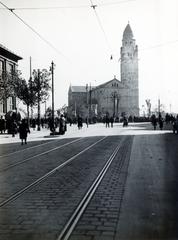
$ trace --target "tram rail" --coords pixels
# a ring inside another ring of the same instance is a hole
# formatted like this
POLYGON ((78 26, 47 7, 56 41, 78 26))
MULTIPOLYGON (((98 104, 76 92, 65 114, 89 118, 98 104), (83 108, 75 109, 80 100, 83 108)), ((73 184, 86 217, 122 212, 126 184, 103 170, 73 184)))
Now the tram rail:
POLYGON ((33 146, 18 150, 7 154, 0 155, 0 158, 4 158, 18 153, 27 151, 31 149, 43 146, 51 143, 55 141, 59 141, 62 139, 55 139, 57 140, 48 141, 44 143, 43 143, 33 146))
POLYGON ((112 153, 102 169, 101 170, 98 175, 95 179, 91 186, 90 186, 88 190, 82 199, 72 215, 71 216, 58 237, 57 240, 68 240, 74 229, 76 225, 83 213, 87 207, 96 191, 104 177, 108 170, 111 164, 115 158, 121 147, 121 144, 119 144, 112 153))
MULTIPOLYGON (((68 159, 63 163, 59 165, 45 174, 44 175, 33 182, 20 190, 13 194, 9 197, 1 202, 0 203, 0 207, 2 207, 7 204, 13 201, 23 195, 23 193, 24 193, 33 187, 40 184, 40 183, 44 181, 49 177, 54 174, 54 173, 68 164, 80 155, 82 154, 93 147, 100 142, 107 138, 109 136, 105 136, 90 145, 78 153, 68 159)), ((81 139, 78 139, 74 141, 78 141, 81 139)), ((46 154, 48 153, 43 153, 46 154)))
POLYGON ((0 172, 3 172, 8 170, 16 166, 20 165, 33 159, 38 157, 42 156, 51 152, 59 149, 69 145, 73 143, 75 143, 81 140, 81 138, 77 139, 76 139, 72 141, 66 143, 59 146, 46 151, 35 155, 31 157, 25 159, 21 161, 17 162, 13 164, 9 164, 7 167, 1 168, 0 167, 0 172))

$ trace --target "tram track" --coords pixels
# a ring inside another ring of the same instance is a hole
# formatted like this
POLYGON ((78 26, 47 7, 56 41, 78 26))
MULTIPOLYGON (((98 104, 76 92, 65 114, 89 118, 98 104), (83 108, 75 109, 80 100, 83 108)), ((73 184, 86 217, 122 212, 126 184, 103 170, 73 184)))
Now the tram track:
POLYGON ((56 150, 60 149, 73 143, 75 143, 81 140, 81 138, 77 139, 76 139, 72 141, 66 143, 59 146, 46 151, 35 155, 31 157, 25 159, 21 161, 17 162, 13 164, 9 164, 9 165, 3 168, 0 167, 0 172, 4 172, 12 168, 25 163, 26 162, 27 162, 33 159, 44 155, 56 150))
MULTIPOLYGON (((14 191, 14 194, 1 198, 0 209, 1 220, 3 225, 2 235, 2 239, 30 239, 39 240, 41 239, 46 240, 51 239, 55 240, 72 239, 79 239, 84 236, 90 237, 88 230, 83 231, 85 225, 90 226, 100 221, 109 221, 111 215, 111 222, 116 213, 112 210, 117 208, 111 203, 115 202, 118 195, 122 194, 121 184, 122 180, 118 182, 117 178, 121 179, 123 174, 126 170, 125 166, 125 156, 129 155, 130 137, 116 137, 106 136, 103 138, 92 138, 79 147, 76 143, 72 148, 64 149, 62 154, 70 151, 74 154, 65 154, 65 161, 34 181, 31 181, 18 191, 14 191), (68 223, 72 215, 73 218, 70 224, 68 223), (87 216, 92 216, 92 223, 90 217, 89 221, 87 216), (105 208, 107 213, 102 213, 105 208), (72 156, 68 160, 66 157, 72 156), (74 211, 78 214, 73 215, 74 211), (77 151, 73 150, 77 147, 77 151), (64 232, 63 236, 60 235, 64 232)), ((16 188, 10 188, 11 192, 16 188)), ((49 155, 50 158, 55 155, 49 155)), ((100 226, 104 223, 100 222, 100 226)))
POLYGON ((107 161, 104 166, 101 170, 96 178, 82 199, 72 215, 67 222, 64 227, 57 239, 58 240, 68 240, 76 225, 83 213, 87 207, 92 198, 100 184, 108 170, 110 166, 115 158, 121 147, 121 145, 119 144, 112 153, 108 160, 107 161))
MULTIPOLYGON (((45 174, 31 183, 32 184, 29 184, 25 187, 13 194, 11 196, 4 200, 0 202, 0 208, 4 206, 18 198, 24 194, 25 192, 44 181, 59 170, 71 162, 79 156, 93 147, 100 142, 107 138, 107 136, 106 136, 104 137, 103 137, 87 147, 78 153, 71 157, 61 164, 49 171, 45 174)), ((78 140, 73 140, 76 141, 81 139, 76 139, 78 140)))
POLYGON ((29 147, 15 151, 12 152, 7 154, 0 155, 0 158, 5 158, 13 155, 13 157, 15 153, 16 154, 24 152, 32 149, 46 145, 52 143, 54 143, 54 141, 60 141, 61 139, 60 140, 58 139, 59 140, 48 141, 44 143, 39 144, 34 146, 29 147))

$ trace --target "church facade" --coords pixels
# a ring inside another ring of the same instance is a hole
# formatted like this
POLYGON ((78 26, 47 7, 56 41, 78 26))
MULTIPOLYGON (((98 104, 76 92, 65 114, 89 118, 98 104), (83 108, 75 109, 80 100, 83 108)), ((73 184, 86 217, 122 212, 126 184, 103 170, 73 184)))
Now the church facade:
POLYGON ((120 75, 121 81, 115 78, 98 86, 70 86, 68 93, 68 115, 71 117, 75 117, 79 115, 83 117, 103 117, 107 115, 115 117, 130 116, 139 116, 139 96, 138 73, 138 48, 135 42, 131 28, 129 23, 128 23, 123 33, 122 45, 120 51, 120 68, 121 70, 120 75))

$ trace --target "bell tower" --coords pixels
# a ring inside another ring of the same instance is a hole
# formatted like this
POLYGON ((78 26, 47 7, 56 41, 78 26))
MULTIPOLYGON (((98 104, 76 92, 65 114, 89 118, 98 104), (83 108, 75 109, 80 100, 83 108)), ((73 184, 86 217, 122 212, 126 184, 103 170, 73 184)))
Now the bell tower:
POLYGON ((125 93, 123 97, 123 101, 122 104, 124 109, 126 109, 126 114, 129 115, 135 116, 139 116, 139 97, 138 76, 138 48, 136 44, 135 43, 135 39, 134 39, 132 30, 129 23, 128 23, 125 29, 123 34, 122 45, 120 52, 121 56, 121 63, 120 61, 121 67, 121 82, 124 84, 125 88, 125 93))

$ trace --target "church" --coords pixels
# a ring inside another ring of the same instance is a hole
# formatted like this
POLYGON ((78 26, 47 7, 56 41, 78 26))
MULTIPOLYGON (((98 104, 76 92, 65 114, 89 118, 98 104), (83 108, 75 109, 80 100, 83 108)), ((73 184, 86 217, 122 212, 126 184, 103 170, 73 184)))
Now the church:
POLYGON ((120 80, 115 78, 109 81, 97 86, 70 86, 68 93, 68 116, 72 118, 80 115, 80 116, 84 118, 88 117, 91 118, 93 117, 102 118, 107 115, 111 117, 118 118, 125 116, 127 117, 132 116, 139 116, 139 96, 138 73, 138 47, 136 44, 130 24, 128 23, 123 33, 122 44, 120 51, 120 80))

